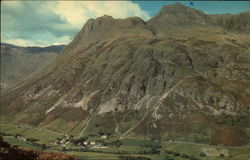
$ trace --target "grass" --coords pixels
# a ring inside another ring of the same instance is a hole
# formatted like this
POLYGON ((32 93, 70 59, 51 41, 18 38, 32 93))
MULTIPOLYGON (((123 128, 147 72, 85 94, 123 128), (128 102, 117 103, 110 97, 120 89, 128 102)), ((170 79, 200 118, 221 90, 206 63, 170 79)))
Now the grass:
POLYGON ((249 152, 250 148, 250 146, 232 147, 213 146, 207 145, 196 144, 180 143, 163 143, 164 148, 168 150, 173 151, 180 153, 185 153, 185 154, 197 157, 199 157, 200 153, 204 152, 204 150, 210 150, 212 151, 211 156, 210 156, 206 158, 201 158, 199 159, 210 160, 219 160, 217 159, 224 160, 232 160, 236 159, 241 160, 247 160, 250 156, 249 152), (223 149, 224 151, 228 151, 229 155, 224 157, 220 157, 216 154, 221 153, 223 153, 223 149), (214 151, 214 158, 212 155, 214 151))
POLYGON ((7 133, 14 135, 16 134, 20 134, 27 138, 32 138, 39 139, 38 143, 43 144, 43 143, 48 144, 53 144, 57 137, 61 137, 62 135, 62 134, 55 132, 44 129, 42 129, 32 128, 31 126, 17 125, 8 124, 2 123, 1 126, 1 131, 7 133))
POLYGON ((99 153, 94 152, 67 152, 68 155, 72 155, 78 157, 82 160, 106 160, 104 159, 111 160, 119 160, 118 155, 116 154, 99 153))
POLYGON ((136 154, 140 152, 147 151, 149 151, 149 148, 136 146, 121 146, 118 148, 111 147, 105 148, 96 148, 91 150, 96 151, 108 153, 127 153, 136 154))
POLYGON ((230 148, 229 151, 229 155, 235 158, 235 159, 242 160, 249 159, 250 157, 250 152, 249 154, 250 148, 250 146, 246 146, 242 147, 238 147, 237 149, 233 148, 230 148))
MULTIPOLYGON (((160 155, 154 156, 156 155, 148 155, 132 154, 116 154, 104 153, 88 152, 66 152, 66 154, 71 155, 78 157, 82 160, 119 160, 119 156, 123 156, 138 157, 144 157, 151 158, 153 160, 164 160, 165 156, 160 155)), ((182 160, 180 159, 175 159, 178 160, 182 160)))
POLYGON ((41 148, 37 146, 31 144, 27 142, 14 138, 8 137, 9 138, 4 138, 5 141, 12 145, 16 145, 23 148, 29 148, 37 150, 40 150, 41 148))
POLYGON ((123 145, 128 146, 147 146, 145 145, 151 146, 155 146, 159 145, 159 142, 147 140, 143 140, 129 139, 123 139, 122 141, 123 145))
POLYGON ((173 151, 180 153, 184 153, 188 155, 197 156, 200 154, 201 150, 201 146, 192 144, 187 144, 183 143, 179 144, 171 143, 164 143, 163 145, 165 149, 173 151))

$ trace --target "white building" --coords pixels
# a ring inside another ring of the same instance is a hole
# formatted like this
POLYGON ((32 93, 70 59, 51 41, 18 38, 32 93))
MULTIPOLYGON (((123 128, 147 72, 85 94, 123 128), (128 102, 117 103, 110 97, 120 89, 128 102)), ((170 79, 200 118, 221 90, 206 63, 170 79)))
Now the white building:
POLYGON ((101 138, 103 139, 107 139, 107 135, 102 135, 101 138))
POLYGON ((95 141, 91 141, 90 144, 91 145, 96 145, 96 142, 95 141))
POLYGON ((88 145, 88 142, 86 141, 83 142, 84 145, 88 145))
POLYGON ((62 144, 64 144, 66 141, 64 139, 59 142, 62 144))

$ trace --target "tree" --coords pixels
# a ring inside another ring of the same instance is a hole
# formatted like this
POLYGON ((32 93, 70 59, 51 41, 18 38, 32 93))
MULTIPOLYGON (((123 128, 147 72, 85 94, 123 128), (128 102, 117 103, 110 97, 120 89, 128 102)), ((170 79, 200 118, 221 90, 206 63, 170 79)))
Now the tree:
POLYGON ((200 157, 206 157, 206 154, 204 153, 200 153, 200 157))
POLYGON ((47 147, 46 144, 42 144, 42 148, 44 151, 47 147))
POLYGON ((31 138, 27 138, 27 141, 29 141, 33 143, 34 143, 38 141, 39 141, 39 139, 31 138))
POLYGON ((174 160, 174 159, 167 155, 165 156, 165 160, 174 160))

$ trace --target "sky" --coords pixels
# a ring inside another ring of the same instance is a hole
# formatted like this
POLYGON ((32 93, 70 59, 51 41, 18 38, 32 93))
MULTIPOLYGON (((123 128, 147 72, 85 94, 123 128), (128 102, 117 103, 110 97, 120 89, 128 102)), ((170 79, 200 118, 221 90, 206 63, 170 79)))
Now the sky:
MULTIPOLYGON (((41 1, 35 0, 37 1, 1 1, 1 42, 22 46, 45 46, 63 44, 68 44, 73 39, 75 35, 89 18, 95 18, 104 15, 104 14, 113 16, 115 18, 124 18, 134 16, 138 16, 146 21, 157 14, 163 6, 179 2, 189 7, 189 1, 41 1)), ((193 1, 194 5, 190 7, 205 11, 206 14, 223 14, 227 13, 232 14, 236 14, 242 12, 250 11, 250 1, 193 1)))

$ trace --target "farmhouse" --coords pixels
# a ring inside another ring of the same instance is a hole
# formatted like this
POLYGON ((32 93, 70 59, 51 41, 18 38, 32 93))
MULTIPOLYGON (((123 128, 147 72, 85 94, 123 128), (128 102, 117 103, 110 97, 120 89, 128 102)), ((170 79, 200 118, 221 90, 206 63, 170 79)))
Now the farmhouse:
POLYGON ((89 142, 88 141, 84 141, 83 143, 84 145, 88 145, 89 142))
POLYGON ((107 135, 102 135, 101 138, 103 139, 107 139, 107 135))
POLYGON ((91 141, 90 144, 91 145, 96 145, 96 142, 95 141, 91 141))

